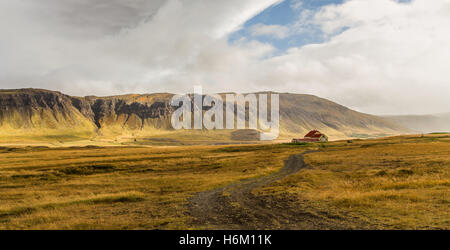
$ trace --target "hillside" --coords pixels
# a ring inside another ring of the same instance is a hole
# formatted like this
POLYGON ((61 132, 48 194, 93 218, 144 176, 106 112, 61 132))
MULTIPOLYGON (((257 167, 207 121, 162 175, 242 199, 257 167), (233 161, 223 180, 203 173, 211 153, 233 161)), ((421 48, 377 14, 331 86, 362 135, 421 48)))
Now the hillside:
MULTIPOLYGON (((173 94, 164 93, 160 94, 130 95, 103 97, 90 96, 86 97, 73 97, 57 92, 38 89, 22 89, 20 90, 0 90, 0 134, 5 141, 13 137, 30 137, 41 139, 57 138, 61 141, 82 139, 95 140, 117 140, 121 138, 160 137, 152 139, 166 140, 171 137, 183 137, 191 135, 198 137, 199 133, 213 141, 244 140, 251 141, 257 139, 257 131, 215 131, 211 132, 187 131, 174 132, 169 121, 174 109, 169 103, 173 94)), ((365 137, 400 134, 407 130, 383 118, 357 112, 335 103, 312 95, 293 94, 283 93, 280 97, 280 138, 300 137, 312 129, 318 129, 329 135, 331 139, 354 137, 365 137)))
POLYGON ((404 133, 409 130, 404 127, 400 126, 383 118, 358 112, 338 104, 325 99, 310 95, 292 94, 280 94, 280 115, 282 134, 299 134, 303 135, 313 129, 318 129, 330 136, 330 139, 354 137, 369 137, 404 133))
POLYGON ((56 92, 44 90, 24 89, 22 90, 4 90, 0 91, 0 134, 4 136, 7 135, 35 135, 66 134, 80 134, 87 135, 95 132, 96 126, 92 122, 93 113, 88 105, 80 103, 80 109, 75 105, 72 97, 56 92))

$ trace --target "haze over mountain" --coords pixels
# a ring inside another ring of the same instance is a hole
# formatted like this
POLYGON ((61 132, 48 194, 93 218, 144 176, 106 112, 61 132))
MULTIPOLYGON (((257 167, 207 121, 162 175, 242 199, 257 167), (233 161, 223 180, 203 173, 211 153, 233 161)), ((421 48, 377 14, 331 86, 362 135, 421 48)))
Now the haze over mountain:
MULTIPOLYGON (((122 136, 131 136, 136 138, 152 136, 174 132, 170 122, 171 116, 176 108, 169 105, 173 94, 165 93, 161 94, 127 95, 104 97, 89 96, 85 97, 75 97, 53 91, 38 89, 22 89, 18 90, 0 90, 0 134, 3 138, 16 137, 35 137, 50 138, 54 136, 87 138, 106 138, 110 139, 122 136)), ((325 99, 310 95, 280 93, 280 138, 300 137, 312 129, 318 129, 333 139, 402 134, 409 130, 384 118, 357 112, 325 99)), ((257 139, 251 131, 216 131, 219 136, 216 141, 226 138, 232 140, 250 140, 257 139)), ((190 134, 196 131, 178 131, 177 133, 190 134)))
POLYGON ((418 115, 389 116, 384 117, 400 125, 408 127, 417 132, 423 133, 442 132, 450 132, 450 113, 444 113, 442 114, 418 115))

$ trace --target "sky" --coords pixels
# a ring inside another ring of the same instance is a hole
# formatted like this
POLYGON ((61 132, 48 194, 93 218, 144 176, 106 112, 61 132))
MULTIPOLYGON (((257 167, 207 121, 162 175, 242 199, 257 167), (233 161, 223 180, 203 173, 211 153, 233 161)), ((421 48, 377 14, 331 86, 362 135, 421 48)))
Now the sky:
POLYGON ((207 93, 232 92, 274 91, 317 95, 362 112, 374 114, 421 114, 450 112, 450 0, 204 0, 20 0, 0 0, 0 88, 45 88, 76 96, 166 92, 177 93, 193 92, 195 86, 200 84, 207 93))

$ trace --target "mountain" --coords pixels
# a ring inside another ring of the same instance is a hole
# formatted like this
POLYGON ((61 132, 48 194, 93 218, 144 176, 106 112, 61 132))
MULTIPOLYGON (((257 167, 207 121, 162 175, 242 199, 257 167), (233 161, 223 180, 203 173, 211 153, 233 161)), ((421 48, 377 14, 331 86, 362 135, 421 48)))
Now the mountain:
MULTIPOLYGON (((73 139, 105 140, 122 137, 143 138, 154 138, 164 134, 166 138, 172 136, 187 138, 192 135, 197 138, 199 134, 216 141, 229 140, 253 140, 257 138, 258 132, 249 130, 233 131, 226 130, 201 132, 197 131, 173 131, 170 120, 175 108, 169 104, 173 94, 163 93, 158 94, 130 95, 103 97, 88 96, 84 97, 75 97, 53 91, 38 89, 21 89, 19 90, 0 90, 0 135, 5 140, 15 137, 30 137, 42 139, 57 138, 62 141, 73 139)), ((281 93, 280 98, 280 138, 301 137, 310 130, 317 129, 325 133, 332 139, 389 135, 404 133, 408 130, 384 118, 357 112, 325 99, 310 95, 281 93)))
POLYGON ((311 95, 295 94, 280 94, 280 117, 282 134, 287 134, 291 135, 300 133, 302 135, 313 129, 317 129, 326 134, 332 139, 336 139, 354 137, 367 137, 400 134, 409 132, 409 129, 398 125, 384 118, 358 112, 328 100, 311 95))
POLYGON ((415 115, 393 116, 386 116, 385 118, 389 120, 402 126, 406 126, 410 128, 416 132, 424 133, 441 132, 450 132, 450 113, 443 113, 445 114, 421 115, 415 115))
POLYGON ((85 134, 96 130, 96 126, 89 117, 93 114, 88 111, 92 112, 89 105, 82 104, 86 109, 86 113, 82 113, 74 104, 72 97, 56 92, 44 90, 26 89, 21 90, 0 90, 0 135, 29 135, 62 133, 73 134, 83 133, 85 134))

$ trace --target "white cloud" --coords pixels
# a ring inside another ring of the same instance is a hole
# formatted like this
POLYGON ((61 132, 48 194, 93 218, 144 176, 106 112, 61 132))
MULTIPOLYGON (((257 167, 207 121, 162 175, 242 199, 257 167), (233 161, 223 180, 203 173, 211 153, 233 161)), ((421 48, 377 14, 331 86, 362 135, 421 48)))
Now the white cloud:
POLYGON ((286 38, 289 34, 289 28, 285 26, 277 25, 254 24, 249 29, 251 35, 256 37, 259 36, 268 36, 280 39, 286 38))
MULTIPOLYGON (((61 90, 70 94, 117 94, 125 92, 186 91, 201 80, 198 74, 206 74, 210 69, 223 70, 234 59, 247 64, 265 55, 272 46, 253 42, 251 47, 240 44, 229 46, 227 35, 236 30, 247 20, 280 0, 250 0, 246 1, 234 0, 185 1, 179 0, 153 1, 134 0, 109 2, 105 0, 43 0, 38 2, 33 0, 0 0, 0 16, 8 22, 0 22, 0 88, 38 87, 61 90), (200 69, 202 64, 208 71, 200 69)), ((223 84, 221 79, 217 79, 217 85, 223 84)))
POLYGON ((207 92, 226 91, 249 91, 272 90, 314 94, 331 99, 365 112, 378 113, 415 113, 448 112, 450 108, 450 32, 450 0, 416 0, 410 3, 402 3, 392 0, 349 0, 340 5, 332 5, 298 17, 301 29, 320 28, 329 38, 327 42, 291 49, 282 55, 273 57, 274 47, 269 44, 243 39, 229 44, 228 35, 241 27, 246 20, 279 1, 275 0, 184 1, 180 0, 154 1, 135 0, 115 1, 105 6, 105 0, 40 0, 0 0, 0 15, 4 21, 0 23, 0 88, 37 87, 60 90, 69 94, 85 95, 90 94, 102 95, 135 92, 179 92, 192 91, 193 85, 202 84, 207 92))
POLYGON ((303 0, 292 0, 290 6, 293 10, 297 10, 301 9, 302 6, 303 8, 303 0))
POLYGON ((313 21, 317 27, 321 27, 325 34, 334 34, 339 31, 345 31, 335 36, 331 36, 328 42, 292 49, 282 56, 265 60, 258 68, 258 72, 265 72, 253 81, 270 84, 275 81, 279 90, 306 92, 330 98, 344 104, 366 112, 377 113, 423 113, 446 112, 450 111, 450 72, 447 66, 450 62, 450 0, 427 1, 423 0, 416 0, 411 3, 401 3, 389 0, 350 0, 341 5, 330 5, 318 11, 313 17, 313 21))

